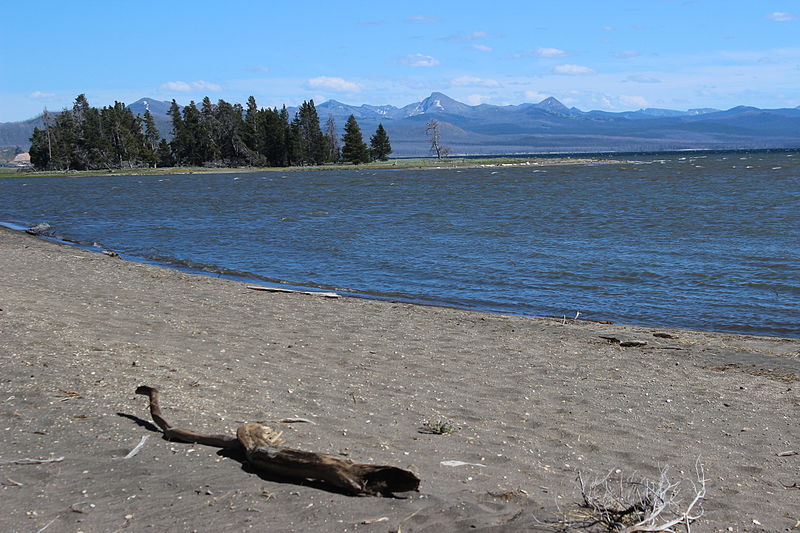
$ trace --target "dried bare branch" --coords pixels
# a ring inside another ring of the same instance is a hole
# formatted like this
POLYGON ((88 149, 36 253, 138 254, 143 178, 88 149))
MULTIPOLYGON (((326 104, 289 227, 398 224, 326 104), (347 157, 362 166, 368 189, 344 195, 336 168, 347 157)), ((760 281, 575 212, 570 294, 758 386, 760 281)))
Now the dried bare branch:
POLYGON ((668 475, 668 467, 662 469, 659 479, 655 481, 631 477, 625 478, 617 477, 611 472, 589 483, 579 472, 578 482, 583 502, 579 509, 572 512, 564 522, 567 527, 592 528, 600 528, 606 531, 628 533, 691 531, 691 524, 703 515, 702 502, 706 494, 704 470, 699 460, 695 463, 697 481, 689 480, 692 489, 690 502, 685 503, 680 499, 681 481, 671 482, 668 475))
POLYGON ((64 456, 47 459, 38 459, 26 458, 10 460, 0 460, 0 466, 5 465, 13 464, 18 465, 26 465, 45 464, 49 463, 60 462, 64 460, 64 456))
POLYGON ((149 437, 149 435, 145 435, 141 437, 140 441, 123 459, 129 459, 137 455, 142 448, 149 437))
POLYGON ((390 496, 398 492, 417 491, 421 480, 412 472, 397 467, 356 463, 334 456, 283 447, 283 433, 257 423, 244 424, 238 428, 235 437, 224 435, 209 435, 175 427, 164 417, 159 405, 159 391, 152 387, 143 385, 136 389, 136 393, 148 396, 151 416, 156 424, 160 427, 167 439, 184 442, 195 443, 229 449, 242 450, 248 462, 257 470, 269 475, 301 480, 310 478, 326 482, 344 492, 353 495, 390 496))

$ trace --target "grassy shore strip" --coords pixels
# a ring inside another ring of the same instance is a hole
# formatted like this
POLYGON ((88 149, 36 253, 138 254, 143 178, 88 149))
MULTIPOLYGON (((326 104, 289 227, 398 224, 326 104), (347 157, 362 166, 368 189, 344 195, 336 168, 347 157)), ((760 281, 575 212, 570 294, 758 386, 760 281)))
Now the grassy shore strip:
POLYGON ((82 171, 21 171, 10 168, 0 168, 0 178, 23 177, 77 177, 105 176, 150 175, 176 175, 208 173, 273 172, 287 172, 333 170, 421 169, 470 168, 497 167, 545 166, 600 164, 617 164, 626 162, 621 160, 599 157, 553 156, 549 157, 498 157, 476 158, 452 157, 444 159, 428 158, 405 158, 374 162, 360 165, 342 164, 330 164, 314 166, 272 167, 224 167, 220 168, 196 167, 144 168, 82 171))

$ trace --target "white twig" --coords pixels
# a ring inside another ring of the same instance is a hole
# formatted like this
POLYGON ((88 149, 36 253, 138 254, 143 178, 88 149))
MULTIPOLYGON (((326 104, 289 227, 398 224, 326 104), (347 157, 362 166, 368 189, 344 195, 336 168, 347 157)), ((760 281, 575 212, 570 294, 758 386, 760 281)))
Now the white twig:
POLYGON ((58 462, 63 461, 65 457, 60 457, 48 459, 37 459, 25 458, 12 460, 8 460, 0 461, 0 465, 7 465, 11 464, 20 465, 27 465, 42 464, 58 462))
POLYGON ((306 418, 301 418, 295 417, 293 418, 285 418, 280 420, 279 422, 282 423, 308 423, 316 426, 316 422, 306 418))
POLYGON ((38 533, 41 533, 47 529, 51 524, 55 522, 57 518, 55 518, 53 519, 40 529, 36 532, 38 533))
POLYGON ((370 524, 389 521, 389 517, 380 517, 382 518, 372 519, 367 519, 362 521, 361 524, 364 525, 368 525, 370 524))
POLYGON ((651 514, 637 524, 623 530, 623 533, 650 532, 660 532, 671 531, 673 526, 681 524, 685 525, 687 533, 691 530, 689 525, 703 515, 703 510, 699 509, 696 515, 691 514, 694 508, 705 496, 706 492, 704 470, 698 459, 696 463, 697 485, 693 480, 691 483, 696 495, 683 512, 673 511, 677 516, 671 520, 658 524, 659 515, 668 507, 675 508, 679 503, 670 499, 664 500, 670 492, 675 497, 679 491, 675 490, 680 483, 669 484, 666 475, 666 468, 662 471, 662 475, 658 486, 660 490, 664 485, 668 486, 666 491, 655 494, 661 499, 658 511, 651 514))
POLYGON ((307 295, 318 296, 329 298, 339 298, 339 294, 334 292, 326 291, 309 291, 293 290, 275 287, 257 286, 247 286, 248 289, 271 292, 290 293, 307 295))
POLYGON ((487 467, 484 464, 472 463, 456 460, 447 460, 439 462, 443 466, 455 467, 464 466, 487 467))
POLYGON ((129 459, 135 456, 142 448, 149 437, 149 435, 142 436, 140 441, 123 459, 129 459))

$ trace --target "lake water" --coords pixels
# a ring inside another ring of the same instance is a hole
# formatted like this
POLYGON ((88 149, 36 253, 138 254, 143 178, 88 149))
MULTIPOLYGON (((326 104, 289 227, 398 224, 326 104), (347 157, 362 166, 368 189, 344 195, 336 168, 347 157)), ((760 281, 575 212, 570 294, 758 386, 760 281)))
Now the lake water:
POLYGON ((47 222, 55 236, 119 252, 122 256, 226 275, 330 289, 352 294, 521 315, 580 317, 624 323, 800 337, 800 152, 753 152, 628 156, 630 163, 581 166, 535 166, 434 170, 366 170, 79 178, 17 178, 0 180, 0 221, 25 226, 47 222))

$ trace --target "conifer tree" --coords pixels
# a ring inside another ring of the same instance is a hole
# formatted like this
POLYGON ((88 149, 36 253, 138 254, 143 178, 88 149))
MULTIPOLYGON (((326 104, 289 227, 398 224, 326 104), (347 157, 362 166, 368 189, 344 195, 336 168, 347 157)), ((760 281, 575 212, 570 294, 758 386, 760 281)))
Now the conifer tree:
POLYGON ((173 155, 173 163, 180 166, 184 164, 183 155, 186 151, 183 145, 187 142, 187 138, 180 108, 173 98, 168 114, 172 121, 172 132, 171 151, 173 155))
POLYGON ((121 102, 115 102, 113 106, 104 107, 99 114, 103 125, 103 129, 107 137, 109 149, 109 160, 114 161, 115 166, 122 167, 127 164, 130 168, 140 164, 142 151, 145 144, 144 136, 141 131, 141 123, 134 115, 132 111, 121 102))
POLYGON ((181 136, 176 153, 180 165, 193 165, 198 166, 202 165, 205 159, 201 149, 201 139, 203 135, 201 114, 193 100, 189 105, 184 107, 183 112, 181 136))
POLYGON ((131 167, 140 165, 147 160, 147 142, 142 130, 142 121, 134 115, 121 101, 100 110, 90 106, 85 96, 81 94, 76 98, 72 110, 65 109, 51 122, 50 115, 45 111, 45 130, 35 129, 31 141, 32 162, 36 168, 46 169, 79 170, 120 167, 126 164, 131 167))
POLYGON ((53 160, 54 164, 53 168, 65 170, 73 169, 77 169, 76 163, 75 150, 77 139, 75 135, 77 130, 73 113, 65 108, 55 119, 54 132, 53 160))
POLYGON ((99 124, 88 125, 87 123, 91 109, 87 100, 85 94, 80 94, 75 99, 72 111, 73 122, 72 122, 74 143, 72 147, 72 157, 71 168, 78 170, 85 170, 91 168, 90 146, 100 138, 99 124))
POLYGON ((370 140, 370 146, 373 159, 384 161, 388 160, 388 156, 392 151, 391 144, 388 135, 383 127, 381 123, 379 123, 377 130, 370 140))
MULTIPOLYGON (((207 96, 199 109, 194 101, 182 109, 173 99, 168 114, 172 121, 171 141, 162 138, 150 109, 138 117, 122 102, 99 109, 90 106, 85 94, 76 98, 73 106, 51 117, 46 112, 44 128, 34 128, 30 149, 32 162, 37 169, 88 169, 151 166, 201 165, 216 161, 230 166, 268 164, 274 166, 317 164, 336 161, 341 157, 335 122, 331 116, 322 132, 313 99, 303 103, 291 122, 286 108, 259 109, 253 96, 248 99, 246 109, 240 104, 230 104, 221 99, 214 105, 207 96)), ((357 165, 370 161, 370 153, 355 119, 352 115, 348 120, 343 138, 345 160, 357 165)), ((373 153, 383 160, 392 151, 385 131, 381 124, 371 140, 373 153)))
POLYGON ((50 151, 49 147, 48 132, 49 126, 45 129, 35 128, 30 139, 31 145, 29 149, 29 153, 31 158, 31 163, 37 170, 42 170, 50 168, 51 162, 50 151))
POLYGON ((162 138, 158 145, 157 153, 158 167, 170 167, 175 166, 175 161, 171 147, 166 139, 162 138))
POLYGON ((71 110, 64 109, 61 113, 56 115, 52 122, 49 113, 45 112, 44 116, 45 122, 45 130, 35 129, 31 141, 32 145, 30 149, 32 164, 38 169, 53 169, 64 170, 73 169, 73 151, 76 140, 74 136, 75 122, 71 110))
POLYGON ((263 148, 261 145, 263 140, 259 134, 260 124, 260 115, 256 101, 254 97, 250 96, 247 102, 247 107, 244 121, 245 125, 243 137, 246 144, 249 149, 255 152, 261 152, 263 148))
POLYGON ((91 107, 84 94, 80 94, 75 100, 72 111, 73 120, 72 125, 73 129, 71 133, 72 143, 72 157, 71 168, 79 170, 95 169, 112 166, 110 159, 111 148, 107 134, 103 129, 101 115, 97 108, 91 107))
POLYGON ((294 120, 288 125, 286 145, 287 159, 288 166, 303 165, 304 161, 303 147, 300 138, 300 127, 297 115, 294 120))
POLYGON ((143 153, 144 159, 149 166, 158 166, 159 162, 159 146, 161 139, 160 135, 151 112, 147 109, 144 115, 144 122, 145 130, 144 134, 145 140, 145 149, 143 153))
POLYGON ((214 118, 215 116, 213 136, 215 144, 218 148, 220 156, 227 165, 232 166, 250 164, 256 160, 256 153, 248 148, 244 140, 246 127, 243 118, 243 109, 240 104, 232 104, 220 99, 215 108, 214 118))
POLYGON ((284 108, 280 111, 276 108, 261 110, 259 117, 259 134, 262 138, 261 153, 266 157, 267 161, 270 166, 285 166, 288 164, 287 159, 287 145, 288 113, 284 108))
POLYGON ((220 144, 218 142, 219 138, 216 112, 216 108, 211 102, 210 98, 207 95, 202 101, 200 113, 200 123, 197 132, 197 136, 200 164, 204 162, 214 162, 218 160, 222 157, 220 144))
MULTIPOLYGON (((108 136, 103 130, 101 111, 91 106, 85 113, 83 119, 81 137, 78 145, 82 147, 85 169, 111 168, 114 165, 111 156, 111 145, 108 136)), ((140 135, 140 125, 137 123, 127 125, 132 129, 130 135, 140 135)))
POLYGON ((360 128, 353 114, 351 114, 346 122, 344 130, 342 155, 342 159, 356 165, 369 162, 369 152, 367 146, 364 142, 360 128))
POLYGON ((318 116, 313 99, 302 103, 292 123, 293 128, 294 154, 294 159, 300 164, 318 165, 324 162, 325 158, 325 146, 324 137, 321 130, 318 116))

